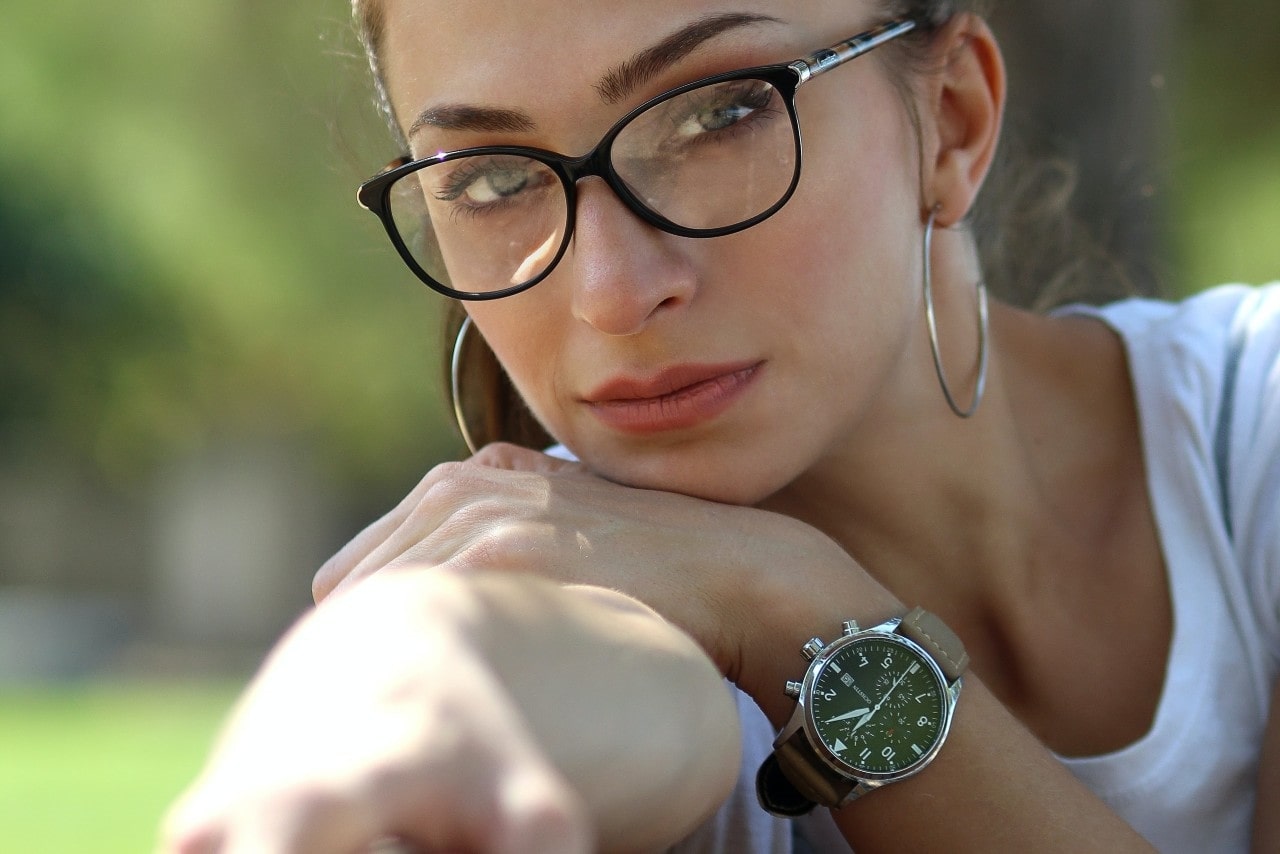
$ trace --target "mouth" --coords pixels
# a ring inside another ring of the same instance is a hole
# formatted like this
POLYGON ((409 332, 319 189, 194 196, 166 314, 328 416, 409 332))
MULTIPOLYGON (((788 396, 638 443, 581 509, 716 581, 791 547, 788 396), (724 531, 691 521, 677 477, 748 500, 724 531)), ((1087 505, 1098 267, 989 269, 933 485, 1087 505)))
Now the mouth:
POLYGON ((606 426, 629 434, 649 434, 688 429, 714 419, 723 413, 744 395, 761 373, 764 361, 707 365, 690 364, 674 366, 651 377, 640 379, 623 377, 611 380, 596 388, 582 399, 594 416, 606 426))

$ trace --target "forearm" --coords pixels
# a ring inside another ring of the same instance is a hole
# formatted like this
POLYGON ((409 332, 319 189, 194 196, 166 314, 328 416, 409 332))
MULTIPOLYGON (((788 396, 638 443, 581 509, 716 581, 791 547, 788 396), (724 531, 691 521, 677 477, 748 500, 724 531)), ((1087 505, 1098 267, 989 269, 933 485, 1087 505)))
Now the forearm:
MULTIPOLYGON (((1131 828, 1073 776, 987 689, 976 672, 966 673, 949 737, 935 761, 914 777, 882 787, 834 814, 838 825, 857 852, 920 850, 974 851, 1151 850, 1131 828)), ((783 691, 788 680, 800 681, 807 665, 799 650, 811 636, 833 641, 848 618, 867 628, 910 610, 835 545, 796 528, 792 535, 779 528, 783 536, 807 537, 807 543, 793 542, 790 551, 803 559, 804 583, 798 583, 764 569, 743 585, 756 593, 756 610, 763 618, 737 676, 740 685, 755 698, 777 728, 782 728, 797 706, 783 691)))
POLYGON ((595 587, 555 585, 535 578, 495 575, 466 581, 484 605, 485 619, 469 625, 541 748, 584 800, 605 849, 636 851, 669 846, 693 830, 729 792, 737 774, 740 740, 737 715, 725 681, 699 646, 646 606, 620 593, 595 587))
POLYGON ((168 816, 166 852, 240 850, 334 854, 362 849, 381 837, 396 836, 427 850, 580 851, 594 838, 595 849, 639 851, 673 844, 717 806, 735 778, 739 746, 736 715, 721 676, 692 641, 639 603, 607 590, 563 587, 534 577, 431 571, 384 573, 304 616, 277 646, 237 706, 201 775, 168 816))
POLYGON ((1077 780, 970 674, 966 678, 950 734, 937 759, 918 775, 878 790, 834 813, 838 827, 859 853, 883 851, 1072 851, 1152 851, 1149 845, 1077 780))

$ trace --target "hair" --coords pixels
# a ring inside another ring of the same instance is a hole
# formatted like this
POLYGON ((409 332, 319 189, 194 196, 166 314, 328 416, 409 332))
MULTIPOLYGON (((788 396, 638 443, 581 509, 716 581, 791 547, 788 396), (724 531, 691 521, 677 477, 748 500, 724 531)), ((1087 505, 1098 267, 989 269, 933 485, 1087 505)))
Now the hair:
MULTIPOLYGON (((977 201, 962 226, 970 231, 976 244, 986 285, 993 295, 1008 303, 1041 311, 1072 300, 1109 298, 1134 290, 1118 260, 1095 240, 1069 210, 1077 179, 1073 163, 1057 158, 1028 158, 1006 129, 997 156, 977 201)), ((464 343, 460 359, 459 384, 467 393, 459 408, 477 445, 500 440, 542 450, 556 441, 534 417, 481 337, 473 331, 464 343)), ((937 58, 932 48, 937 32, 958 15, 967 13, 988 17, 992 3, 988 0, 877 0, 884 18, 908 18, 917 22, 917 29, 875 53, 888 72, 920 141, 921 123, 914 96, 914 82, 935 71, 937 58)), ((377 105, 398 144, 406 151, 408 145, 390 102, 382 61, 386 30, 384 6, 379 0, 352 0, 353 13, 372 76, 377 105)), ((452 396, 450 371, 453 346, 466 315, 461 303, 453 301, 444 313, 443 377, 446 393, 452 396)))

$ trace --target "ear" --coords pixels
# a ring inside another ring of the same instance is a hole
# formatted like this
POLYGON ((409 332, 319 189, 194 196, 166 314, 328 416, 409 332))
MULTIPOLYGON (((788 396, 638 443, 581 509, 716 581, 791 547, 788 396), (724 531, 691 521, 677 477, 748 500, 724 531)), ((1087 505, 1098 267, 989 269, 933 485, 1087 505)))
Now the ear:
POLYGON ((973 205, 995 155, 999 139, 1006 94, 1005 69, 998 45, 986 22, 974 15, 963 13, 947 24, 937 36, 935 48, 939 66, 925 82, 925 126, 932 124, 931 133, 926 130, 926 152, 924 192, 926 205, 938 205, 938 226, 947 227, 961 220, 973 205))

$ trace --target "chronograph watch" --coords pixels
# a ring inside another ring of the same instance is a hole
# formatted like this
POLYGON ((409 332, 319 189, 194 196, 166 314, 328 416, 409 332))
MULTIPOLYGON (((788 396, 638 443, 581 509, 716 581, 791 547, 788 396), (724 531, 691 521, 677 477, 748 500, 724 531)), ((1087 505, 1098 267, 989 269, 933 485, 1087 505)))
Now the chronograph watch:
POLYGON ((774 742, 774 751, 757 772, 757 790, 762 806, 777 815, 802 815, 817 805, 839 808, 881 786, 914 775, 930 764, 946 739, 968 658, 958 637, 935 616, 917 607, 907 615, 863 630, 853 621, 844 622, 842 636, 828 644, 814 637, 801 650, 810 663, 802 682, 787 682, 786 693, 798 700, 794 714, 774 742))

